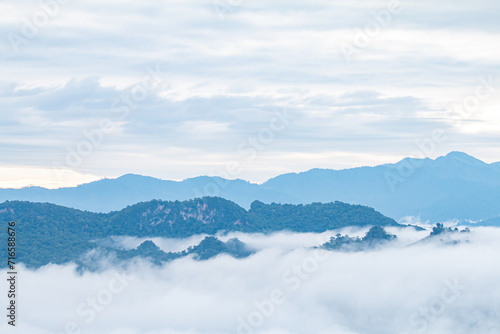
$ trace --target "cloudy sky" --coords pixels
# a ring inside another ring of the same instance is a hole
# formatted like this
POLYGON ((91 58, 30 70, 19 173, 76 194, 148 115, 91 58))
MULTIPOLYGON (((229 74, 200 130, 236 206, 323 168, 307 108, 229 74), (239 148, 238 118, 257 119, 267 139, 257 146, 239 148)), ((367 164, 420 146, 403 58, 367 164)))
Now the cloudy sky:
POLYGON ((176 180, 202 175, 223 175, 228 163, 237 164, 238 170, 229 176, 259 182, 284 172, 308 170, 317 167, 335 169, 397 161, 409 155, 437 157, 453 150, 464 151, 487 162, 499 161, 500 93, 500 26, 497 15, 500 8, 498 0, 461 1, 342 1, 248 0, 93 1, 33 1, 0 2, 0 105, 0 187, 34 184, 55 187, 96 179, 134 173, 176 180))

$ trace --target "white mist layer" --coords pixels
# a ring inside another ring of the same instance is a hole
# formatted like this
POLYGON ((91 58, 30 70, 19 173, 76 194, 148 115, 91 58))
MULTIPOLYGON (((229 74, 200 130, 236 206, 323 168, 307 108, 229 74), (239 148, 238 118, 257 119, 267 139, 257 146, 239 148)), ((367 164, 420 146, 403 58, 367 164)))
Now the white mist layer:
POLYGON ((0 333, 23 332, 33 334, 62 333, 109 334, 207 334, 236 333, 295 334, 402 334, 406 333, 461 334, 498 334, 500 329, 500 269, 497 258, 500 253, 500 228, 476 228, 470 235, 471 242, 452 246, 425 244, 401 247, 428 234, 407 229, 400 231, 400 246, 375 251, 354 253, 322 252, 302 247, 290 251, 293 245, 317 245, 331 234, 293 234, 279 233, 268 236, 258 235, 238 236, 244 241, 264 249, 249 258, 239 260, 223 255, 208 261, 198 262, 185 257, 156 268, 143 261, 133 263, 120 275, 110 268, 100 273, 77 274, 72 266, 45 266, 35 271, 19 268, 19 325, 13 329, 1 322, 0 333))
MULTIPOLYGON (((232 238, 236 238, 245 243, 251 248, 257 250, 272 248, 277 248, 284 251, 296 249, 302 247, 313 247, 329 241, 330 237, 334 236, 338 234, 363 237, 369 229, 369 227, 361 228, 357 227, 346 228, 328 231, 321 233, 310 233, 278 232, 269 234, 233 232, 223 235, 216 235, 220 240, 226 241, 232 238)), ((207 235, 196 235, 188 238, 177 239, 173 238, 147 237, 131 237, 115 236, 110 238, 108 245, 120 249, 132 249, 136 248, 143 242, 147 240, 151 240, 161 249, 166 252, 178 252, 200 243, 207 235)), ((398 236, 398 244, 404 246, 417 241, 429 235, 429 231, 421 231, 417 232, 412 228, 384 227, 390 233, 398 236)))

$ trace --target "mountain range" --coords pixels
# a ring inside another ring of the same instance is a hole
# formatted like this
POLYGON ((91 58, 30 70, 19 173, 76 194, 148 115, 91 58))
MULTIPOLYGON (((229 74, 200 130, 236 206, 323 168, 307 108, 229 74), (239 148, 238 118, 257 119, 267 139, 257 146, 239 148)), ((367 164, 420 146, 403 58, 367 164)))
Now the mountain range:
MULTIPOLYGON (((372 208, 338 202, 321 204, 297 205, 265 204, 258 201, 253 202, 248 211, 230 201, 215 197, 205 197, 186 201, 156 201, 142 202, 108 214, 88 212, 46 203, 37 203, 14 201, 8 201, 0 204, 0 222, 5 222, 5 227, 0 229, 0 240, 7 240, 7 222, 15 222, 16 240, 16 260, 32 267, 38 267, 50 263, 77 262, 92 250, 102 248, 107 238, 117 236, 181 238, 202 234, 213 235, 233 232, 268 233, 280 231, 309 232, 322 232, 350 226, 362 227, 375 225, 382 226, 402 226, 392 219, 384 216, 372 208)), ((204 259, 220 252, 242 255, 241 248, 236 242, 223 244, 213 239, 209 239, 205 242, 184 254, 163 254, 147 243, 138 252, 155 255, 161 258, 175 258, 192 253, 204 259)), ((125 257, 135 256, 134 252, 121 254, 125 257)), ((7 264, 6 260, 0 267, 7 264)))
POLYGON ((256 200, 267 203, 307 204, 317 202, 325 203, 337 201, 368 206, 372 207, 383 214, 397 220, 406 216, 414 216, 432 223, 454 219, 476 221, 494 219, 500 216, 500 162, 488 164, 462 152, 453 152, 435 159, 421 159, 407 158, 395 164, 386 164, 373 167, 362 167, 342 170, 314 169, 305 172, 282 174, 262 184, 256 184, 241 180, 228 180, 218 177, 202 176, 181 181, 168 181, 145 176, 128 174, 116 179, 105 179, 71 188, 49 189, 37 187, 28 187, 20 189, 0 189, 0 201, 15 200, 51 203, 88 211, 107 213, 143 201, 149 201, 154 199, 171 201, 178 200, 185 200, 206 196, 216 196, 230 200, 247 209, 256 200))

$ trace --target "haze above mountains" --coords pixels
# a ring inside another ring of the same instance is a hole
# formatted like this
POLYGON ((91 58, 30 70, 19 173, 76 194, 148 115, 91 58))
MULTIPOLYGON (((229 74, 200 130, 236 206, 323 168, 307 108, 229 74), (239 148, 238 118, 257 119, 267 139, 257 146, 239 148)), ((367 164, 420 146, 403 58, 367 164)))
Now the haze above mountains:
POLYGON ((412 216, 436 222, 454 219, 475 221, 493 219, 500 216, 500 162, 488 164, 462 152, 452 152, 444 156, 434 159, 419 159, 407 158, 395 164, 386 164, 373 167, 362 167, 342 170, 314 169, 305 172, 284 174, 271 179, 260 185, 241 180, 228 180, 217 177, 203 176, 189 179, 179 182, 162 180, 150 177, 130 174, 114 179, 105 179, 71 188, 49 189, 37 187, 30 187, 19 189, 0 189, 0 202, 11 200, 19 200, 35 202, 46 202, 94 212, 108 212, 122 209, 127 206, 140 202, 156 199, 165 200, 186 200, 204 196, 218 196, 232 201, 247 209, 254 200, 270 203, 306 204, 316 202, 324 203, 338 201, 369 206, 389 217, 397 219, 407 216, 412 216))

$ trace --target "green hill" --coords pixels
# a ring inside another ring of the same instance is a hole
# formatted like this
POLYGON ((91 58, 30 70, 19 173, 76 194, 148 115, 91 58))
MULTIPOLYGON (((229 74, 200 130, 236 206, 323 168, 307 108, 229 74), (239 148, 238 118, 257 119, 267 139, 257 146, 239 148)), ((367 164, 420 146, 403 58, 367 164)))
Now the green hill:
MULTIPOLYGON (((256 201, 252 204, 251 209, 247 211, 231 201, 215 197, 206 197, 187 201, 154 201, 138 203, 119 211, 103 214, 77 210, 51 204, 11 201, 0 204, 0 221, 4 227, 0 228, 0 239, 7 240, 7 222, 16 221, 17 245, 17 262, 22 262, 31 267, 37 267, 50 263, 59 264, 77 260, 82 255, 97 246, 93 241, 113 236, 161 237, 178 238, 201 234, 211 235, 236 231, 268 233, 278 231, 313 232, 321 232, 348 226, 399 226, 394 220, 386 217, 369 207, 338 202, 322 204, 316 203, 306 205, 268 204, 256 201)), ((217 249, 215 242, 210 249, 217 249)), ((217 245, 221 249, 228 246, 217 245)))

